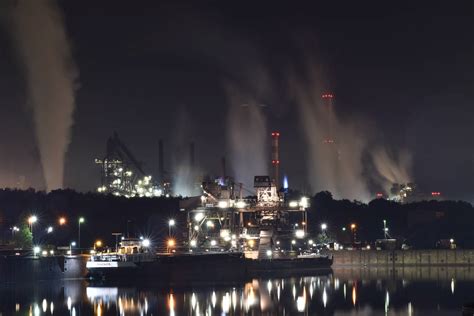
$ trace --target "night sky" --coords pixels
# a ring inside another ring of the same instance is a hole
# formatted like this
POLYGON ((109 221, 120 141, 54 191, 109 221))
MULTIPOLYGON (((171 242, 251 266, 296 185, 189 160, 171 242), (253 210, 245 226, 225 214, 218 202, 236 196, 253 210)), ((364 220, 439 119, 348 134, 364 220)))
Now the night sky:
MULTIPOLYGON (((148 171, 156 176, 158 168, 158 138, 165 141, 165 165, 168 170, 181 159, 179 155, 191 140, 196 143, 196 162, 204 173, 218 175, 220 170, 220 156, 229 156, 228 127, 229 100, 226 88, 230 83, 263 106, 268 132, 281 131, 281 171, 289 177, 290 186, 304 190, 308 189, 306 166, 310 163, 297 104, 291 97, 290 78, 295 74, 306 74, 309 67, 317 69, 318 89, 333 92, 335 111, 342 120, 349 121, 355 118, 366 126, 372 139, 393 151, 406 150, 413 156, 412 178, 424 192, 441 191, 447 197, 474 201, 474 109, 474 6, 472 1, 416 1, 402 5, 397 2, 330 1, 309 3, 281 2, 235 2, 221 1, 186 4, 138 1, 59 1, 79 76, 71 141, 65 163, 65 186, 82 191, 94 190, 100 181, 99 170, 93 159, 104 156, 106 139, 116 131, 148 171)), ((31 115, 26 105, 25 78, 6 26, 0 32, 0 186, 12 186, 24 175, 26 185, 44 189, 31 115)))

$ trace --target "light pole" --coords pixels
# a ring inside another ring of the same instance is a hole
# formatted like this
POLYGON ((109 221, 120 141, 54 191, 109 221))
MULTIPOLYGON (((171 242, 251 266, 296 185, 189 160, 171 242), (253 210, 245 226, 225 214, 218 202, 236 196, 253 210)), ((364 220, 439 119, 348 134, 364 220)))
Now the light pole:
POLYGON ((387 239, 388 237, 388 231, 387 222, 384 218, 383 223, 384 227, 383 231, 384 229, 384 239, 387 239))
POLYGON ((32 237, 32 241, 34 245, 33 227, 33 224, 37 222, 37 216, 33 215, 28 218, 28 222, 30 230, 32 237))
POLYGON ((78 220, 78 247, 80 250, 81 246, 81 224, 85 222, 85 221, 84 217, 80 217, 78 220))
POLYGON ((169 236, 171 236, 171 231, 172 227, 176 224, 174 219, 170 219, 168 222, 169 230, 169 236))
POLYGON ((352 236, 352 240, 353 244, 355 243, 356 239, 356 229, 357 227, 355 223, 352 223, 350 227, 351 228, 352 236))
POLYGON ((76 241, 75 243, 74 241, 70 243, 70 247, 69 254, 72 255, 72 247, 75 247, 76 245, 76 241))
POLYGON ((14 238, 16 232, 20 231, 20 230, 17 226, 13 226, 11 230, 12 230, 12 237, 14 238))

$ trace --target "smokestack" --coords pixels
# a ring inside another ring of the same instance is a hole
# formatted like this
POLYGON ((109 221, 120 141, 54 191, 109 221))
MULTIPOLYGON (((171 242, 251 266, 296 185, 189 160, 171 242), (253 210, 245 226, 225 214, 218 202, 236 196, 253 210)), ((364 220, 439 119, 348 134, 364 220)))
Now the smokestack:
POLYGON ((164 170, 164 155, 163 140, 161 139, 159 139, 158 146, 158 161, 159 175, 159 179, 162 183, 165 179, 164 170))
POLYGON ((190 166, 193 167, 194 167, 195 161, 195 147, 194 142, 191 142, 190 145, 190 166))
POLYGON ((222 176, 222 177, 225 182, 226 174, 226 160, 224 156, 221 159, 222 176))
POLYGON ((279 166, 280 162, 279 157, 279 139, 280 133, 278 132, 272 132, 271 137, 272 135, 272 164, 274 175, 273 173, 273 178, 275 185, 276 185, 278 189, 280 184, 279 179, 279 166))
MULTIPOLYGON (((326 132, 325 130, 323 137, 324 135, 323 143, 328 144, 334 144, 335 142, 334 135, 334 122, 330 119, 329 119, 326 132)), ((333 111, 333 94, 331 93, 323 93, 321 97, 323 101, 323 111, 327 114, 332 113, 333 111)))

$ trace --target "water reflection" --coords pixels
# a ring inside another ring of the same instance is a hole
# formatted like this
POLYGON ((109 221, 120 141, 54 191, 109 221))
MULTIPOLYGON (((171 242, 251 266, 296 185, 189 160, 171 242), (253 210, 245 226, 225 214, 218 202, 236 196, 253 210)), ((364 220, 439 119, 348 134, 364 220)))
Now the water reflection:
POLYGON ((351 269, 335 270, 332 275, 285 278, 257 279, 241 284, 229 286, 195 286, 187 288, 158 288, 95 286, 83 281, 76 282, 48 283, 0 288, 0 315, 171 315, 294 315, 459 315, 462 304, 472 300, 471 294, 474 290, 474 269, 457 269, 433 268, 420 270, 415 268, 399 270, 367 269, 351 269))

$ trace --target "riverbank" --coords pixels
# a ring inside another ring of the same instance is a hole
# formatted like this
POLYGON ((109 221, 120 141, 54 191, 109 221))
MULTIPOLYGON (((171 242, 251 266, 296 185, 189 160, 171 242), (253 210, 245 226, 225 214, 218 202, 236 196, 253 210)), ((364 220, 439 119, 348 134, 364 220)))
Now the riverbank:
POLYGON ((13 283, 37 281, 76 279, 84 278, 87 274, 86 265, 89 256, 79 255, 81 256, 59 256, 37 257, 9 256, 0 257, 0 269, 1 283, 13 283))
POLYGON ((334 258, 333 267, 358 266, 474 266, 474 250, 470 249, 466 250, 462 249, 454 250, 396 250, 392 251, 384 250, 352 250, 332 251, 331 254, 334 258))

